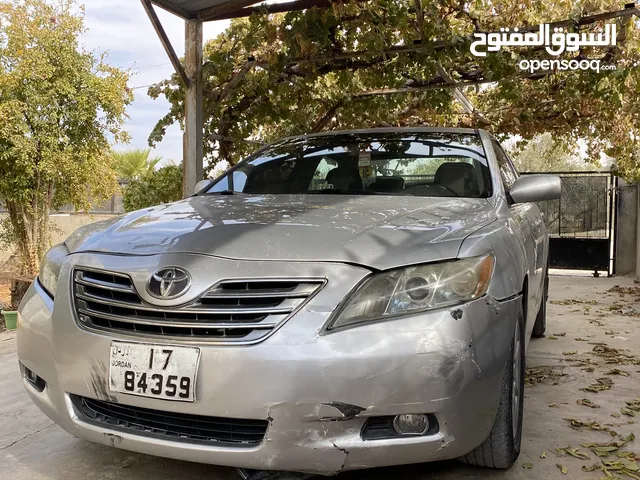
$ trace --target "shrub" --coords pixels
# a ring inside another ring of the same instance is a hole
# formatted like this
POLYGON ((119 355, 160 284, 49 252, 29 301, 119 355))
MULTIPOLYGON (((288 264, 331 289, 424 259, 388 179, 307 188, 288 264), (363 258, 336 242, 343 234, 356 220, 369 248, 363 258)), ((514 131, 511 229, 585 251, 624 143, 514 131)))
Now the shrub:
POLYGON ((164 203, 168 203, 182 199, 182 167, 179 165, 169 165, 161 168, 156 171, 151 171, 144 174, 139 180, 133 180, 123 188, 123 201, 125 209, 128 212, 164 203))

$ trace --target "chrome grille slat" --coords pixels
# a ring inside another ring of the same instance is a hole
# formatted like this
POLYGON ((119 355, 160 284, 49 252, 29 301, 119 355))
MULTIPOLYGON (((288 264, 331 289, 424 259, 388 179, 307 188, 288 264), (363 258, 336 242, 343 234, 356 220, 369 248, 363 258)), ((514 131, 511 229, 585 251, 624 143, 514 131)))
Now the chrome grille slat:
MULTIPOLYGON (((196 314, 200 313, 215 314, 226 314, 232 312, 236 314, 283 314, 290 313, 297 307, 300 302, 295 304, 278 307, 252 308, 234 308, 230 307, 222 308, 209 308, 205 307, 197 308, 180 308, 178 312, 196 314)), ((125 308, 134 308, 137 310, 151 312, 166 312, 167 308, 156 307, 134 304, 112 299, 106 299, 94 295, 83 293, 76 293, 76 298, 91 302, 125 308)))
MULTIPOLYGON (((127 319, 128 322, 143 325, 154 325, 170 327, 195 328, 230 329, 231 328, 256 329, 273 329, 279 322, 249 323, 227 322, 208 323, 200 322, 168 321, 132 317, 127 319)), ((107 320, 122 321, 122 317, 88 309, 79 308, 78 313, 86 315, 99 317, 107 320)))
POLYGON ((185 305, 166 307, 151 304, 140 297, 130 277, 122 273, 79 268, 73 272, 73 288, 76 319, 80 327, 109 332, 116 332, 127 335, 137 335, 179 338, 210 342, 253 343, 258 342, 279 326, 308 301, 325 283, 324 279, 307 278, 222 280, 216 284, 199 297, 185 305))
POLYGON ((131 286, 127 287, 97 279, 87 278, 84 277, 81 272, 76 272, 75 281, 79 284, 86 286, 96 287, 123 293, 135 293, 133 288, 131 286))

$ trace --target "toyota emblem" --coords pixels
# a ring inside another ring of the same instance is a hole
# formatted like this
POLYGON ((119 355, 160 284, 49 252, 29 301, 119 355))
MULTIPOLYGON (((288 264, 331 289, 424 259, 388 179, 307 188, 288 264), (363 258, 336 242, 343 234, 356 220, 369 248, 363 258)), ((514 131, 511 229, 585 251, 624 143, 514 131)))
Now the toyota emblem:
POLYGON ((174 267, 168 267, 157 271, 150 276, 147 283, 147 290, 149 294, 156 298, 166 300, 176 298, 184 294, 189 288, 191 284, 191 278, 188 272, 180 268, 174 267))

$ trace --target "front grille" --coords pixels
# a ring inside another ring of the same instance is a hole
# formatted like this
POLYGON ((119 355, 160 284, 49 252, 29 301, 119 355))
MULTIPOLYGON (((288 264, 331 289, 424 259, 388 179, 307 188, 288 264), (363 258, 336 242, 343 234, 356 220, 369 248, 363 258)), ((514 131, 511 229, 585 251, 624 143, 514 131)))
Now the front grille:
POLYGON ((75 269, 73 282, 76 313, 80 325, 87 328, 133 335, 140 333, 159 336, 230 342, 255 342, 265 337, 300 307, 323 285, 324 281, 319 279, 261 279, 221 281, 190 304, 177 307, 158 307, 145 302, 138 294, 130 277, 125 274, 85 269, 75 269))
POLYGON ((262 442, 268 426, 268 420, 251 420, 214 417, 176 413, 122 405, 78 396, 71 394, 70 398, 80 419, 85 422, 112 430, 176 441, 187 441, 191 443, 216 444, 238 447, 247 447, 254 446, 262 442))

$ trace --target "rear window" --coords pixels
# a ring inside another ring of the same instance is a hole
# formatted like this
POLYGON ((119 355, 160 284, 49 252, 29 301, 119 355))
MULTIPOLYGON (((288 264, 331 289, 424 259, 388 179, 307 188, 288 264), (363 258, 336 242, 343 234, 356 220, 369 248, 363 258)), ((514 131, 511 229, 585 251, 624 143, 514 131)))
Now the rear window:
POLYGON ((207 193, 231 191, 249 194, 293 194, 404 195, 446 197, 487 197, 491 195, 490 174, 486 157, 480 138, 474 134, 448 133, 402 133, 388 134, 344 134, 288 139, 270 146, 241 162, 213 185, 207 193))

